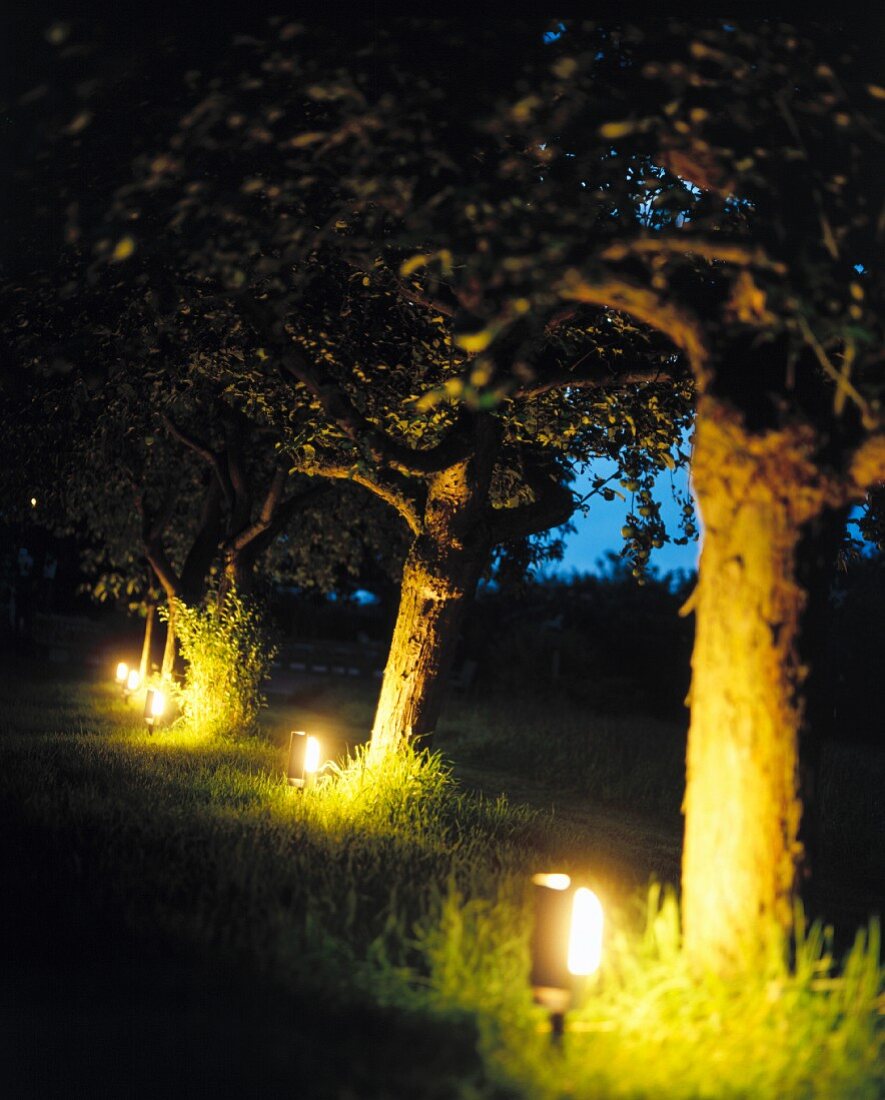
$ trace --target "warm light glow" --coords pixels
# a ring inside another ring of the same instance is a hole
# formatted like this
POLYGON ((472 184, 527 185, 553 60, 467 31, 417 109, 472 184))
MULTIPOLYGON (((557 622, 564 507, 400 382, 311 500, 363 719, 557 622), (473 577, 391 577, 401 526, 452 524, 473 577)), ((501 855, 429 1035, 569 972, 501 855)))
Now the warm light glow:
POLYGON ((158 718, 163 715, 165 708, 166 700, 164 694, 158 690, 154 690, 150 702, 150 707, 149 712, 151 717, 158 718))
POLYGON ((136 670, 131 670, 126 678, 126 683, 127 689, 131 692, 137 690, 140 684, 140 673, 136 670))
POLYGON ((314 773, 318 770, 320 759, 320 744, 317 738, 313 736, 308 736, 306 745, 304 763, 304 773, 314 773))
POLYGON ((571 883, 570 875, 560 873, 539 873, 532 876, 532 880, 533 884, 551 889, 560 891, 568 889, 571 883))
POLYGON ((126 682, 129 673, 128 666, 124 661, 117 664, 116 673, 116 678, 117 682, 122 683, 126 682))
POLYGON ((577 976, 584 976, 592 974, 600 968, 602 949, 603 911, 598 897, 589 889, 582 887, 576 890, 573 901, 571 925, 569 940, 567 966, 570 973, 577 976))
POLYGON ((37 499, 33 496, 30 501, 32 508, 36 508, 37 504, 37 499))

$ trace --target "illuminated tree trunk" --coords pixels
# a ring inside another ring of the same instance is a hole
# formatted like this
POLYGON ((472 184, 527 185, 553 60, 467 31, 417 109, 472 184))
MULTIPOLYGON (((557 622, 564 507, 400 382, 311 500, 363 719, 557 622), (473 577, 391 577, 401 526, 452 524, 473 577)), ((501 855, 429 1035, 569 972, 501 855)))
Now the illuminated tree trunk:
POLYGON ((161 676, 164 681, 172 678, 176 659, 176 646, 174 616, 174 605, 170 602, 163 658, 161 669, 161 676))
POLYGON ((153 630, 156 611, 156 605, 151 602, 147 607, 142 651, 139 668, 141 681, 143 683, 150 672, 150 661, 153 630))
POLYGON ((219 587, 219 603, 223 602, 226 596, 231 590, 235 590, 241 595, 250 595, 254 582, 255 559, 252 554, 230 550, 225 553, 222 582, 219 587))
POLYGON ((426 745, 434 732, 441 712, 446 685, 455 654, 461 624, 485 562, 483 555, 469 557, 445 555, 423 536, 416 541, 405 562, 399 607, 372 732, 370 759, 379 760, 409 740, 423 739, 426 745))
POLYGON ((405 743, 420 738, 428 746, 440 717, 446 684, 456 650, 461 622, 491 549, 491 538, 486 518, 486 508, 491 462, 471 457, 430 477, 424 513, 424 531, 415 539, 404 566, 400 602, 373 727, 369 758, 376 762, 405 743))
POLYGON ((695 964, 722 972, 757 962, 771 938, 790 929, 800 855, 799 736, 803 720, 801 686, 805 673, 798 652, 798 634, 806 597, 796 578, 796 557, 802 526, 824 506, 809 439, 798 430, 751 435, 732 411, 708 396, 700 398, 693 461, 693 481, 705 530, 696 598, 697 631, 693 657, 683 867, 683 907, 685 946, 695 964))

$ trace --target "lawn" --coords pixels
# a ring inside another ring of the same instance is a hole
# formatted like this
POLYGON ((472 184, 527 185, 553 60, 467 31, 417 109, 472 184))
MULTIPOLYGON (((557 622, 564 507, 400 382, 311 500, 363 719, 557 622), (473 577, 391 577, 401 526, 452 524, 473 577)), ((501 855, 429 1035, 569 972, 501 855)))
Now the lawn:
MULTIPOLYGON (((314 691, 268 710, 260 737, 216 741, 177 727, 151 737, 109 684, 22 665, 0 684, 0 857, 4 887, 3 1071, 8 1095, 263 1095, 273 1087, 317 1097, 879 1096, 885 1086, 881 1056, 881 988, 876 925, 863 930, 845 966, 831 958, 832 944, 818 928, 799 931, 793 959, 736 986, 691 981, 681 961, 675 898, 647 885, 651 874, 672 882, 677 871, 680 731, 665 724, 583 716, 470 698, 455 700, 438 741, 443 758, 409 757, 379 777, 351 763, 314 792, 296 793, 283 783, 283 743, 289 726, 303 724, 343 743, 367 727, 369 697, 357 688, 314 691), (562 1050, 554 1050, 528 988, 529 874, 540 868, 585 874, 606 903, 608 927, 604 970, 572 1014, 562 1050)), ((868 831, 847 856, 838 826, 827 841, 857 899, 847 907, 870 913, 876 901, 863 887, 882 855, 868 831)), ((861 798, 876 769, 839 749, 830 772, 855 795, 844 812, 856 828, 877 828, 876 805, 861 798)), ((847 944, 857 925, 838 929, 847 944)))

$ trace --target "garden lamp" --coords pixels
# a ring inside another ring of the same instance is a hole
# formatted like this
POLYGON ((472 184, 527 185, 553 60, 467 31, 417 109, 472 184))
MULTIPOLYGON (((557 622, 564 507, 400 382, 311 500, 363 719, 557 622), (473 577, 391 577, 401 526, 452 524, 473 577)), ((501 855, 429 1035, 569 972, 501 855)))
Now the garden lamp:
POLYGON ((153 732, 153 728, 156 722, 164 714, 166 701, 165 696, 159 689, 153 688, 149 688, 146 694, 144 712, 144 717, 148 727, 149 732, 153 732))
POLYGON ((314 786, 316 779, 316 774, 319 768, 321 751, 319 742, 317 738, 302 731, 292 730, 290 735, 287 770, 287 778, 290 785, 300 789, 314 786))
POLYGON ((531 981, 535 1000, 546 1007, 550 1013, 553 1041, 559 1041, 564 1029, 564 1016, 571 1003, 575 979, 595 974, 601 964, 603 913, 599 898, 587 887, 575 887, 569 875, 558 873, 544 873, 533 875, 534 925, 531 942, 531 981))
POLYGON ((129 672, 128 666, 126 662, 118 662, 116 669, 116 682, 122 686, 126 683, 129 672))

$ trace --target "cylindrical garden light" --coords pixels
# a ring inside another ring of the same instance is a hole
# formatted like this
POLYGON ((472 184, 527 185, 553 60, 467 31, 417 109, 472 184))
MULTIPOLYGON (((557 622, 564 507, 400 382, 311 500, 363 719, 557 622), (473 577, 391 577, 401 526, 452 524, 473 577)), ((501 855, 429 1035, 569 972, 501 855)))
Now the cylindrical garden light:
POLYGON ((149 688, 147 691, 143 715, 147 725, 149 733, 152 733, 157 720, 161 718, 165 710, 166 701, 165 696, 158 688, 149 688))
POLYGON ((596 973, 601 963, 603 920, 602 906, 597 896, 588 888, 574 886, 569 875, 560 873, 544 873, 533 875, 534 926, 531 941, 531 981, 535 1000, 546 1007, 550 1013, 553 1039, 557 1042, 563 1033, 565 1013, 570 1006, 577 979, 596 973))
POLYGON ((320 766, 321 750, 320 743, 317 738, 302 731, 292 730, 290 734, 287 767, 287 777, 289 785, 301 789, 315 786, 317 772, 320 766))
POLYGON ((119 662, 116 667, 115 679, 120 688, 123 699, 127 700, 132 693, 138 689, 141 683, 141 677, 138 669, 130 669, 126 662, 119 662))

